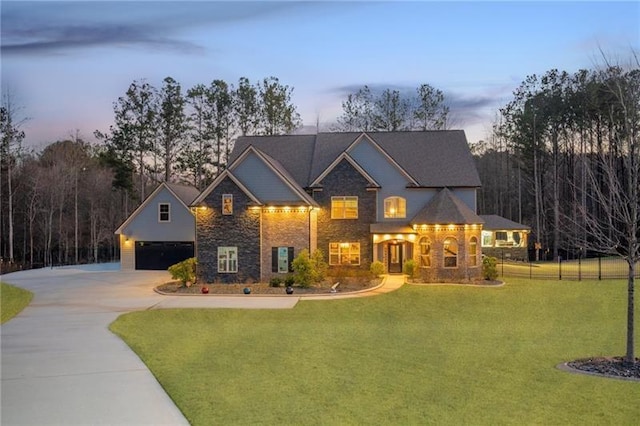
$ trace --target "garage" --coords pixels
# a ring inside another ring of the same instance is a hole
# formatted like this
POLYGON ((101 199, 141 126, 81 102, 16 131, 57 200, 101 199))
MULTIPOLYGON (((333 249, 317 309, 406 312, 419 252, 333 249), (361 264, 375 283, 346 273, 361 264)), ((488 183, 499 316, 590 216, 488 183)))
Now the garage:
POLYGON ((194 242, 166 242, 144 241, 136 241, 135 250, 135 270, 166 270, 169 266, 194 256, 194 242))

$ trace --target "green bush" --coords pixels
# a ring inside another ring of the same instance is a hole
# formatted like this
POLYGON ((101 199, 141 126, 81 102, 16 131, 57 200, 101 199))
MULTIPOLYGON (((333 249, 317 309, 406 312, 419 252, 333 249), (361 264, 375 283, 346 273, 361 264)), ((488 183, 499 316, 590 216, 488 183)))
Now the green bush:
POLYGON ((314 269, 310 257, 308 250, 304 249, 298 255, 292 262, 292 268, 294 272, 293 274, 295 281, 300 287, 305 288, 310 287, 314 277, 314 269))
POLYGON ((169 267, 168 270, 171 275, 172 279, 178 280, 184 285, 195 282, 196 278, 196 272, 197 258, 190 258, 175 264, 169 267))
POLYGON ((284 279, 284 283, 286 287, 291 287, 295 284, 295 280, 294 276, 290 275, 289 275, 284 279))
POLYGON ((282 279, 278 277, 274 277, 273 279, 272 277, 269 283, 270 287, 280 287, 280 286, 282 283, 282 279))
POLYGON ((381 261, 373 261, 370 266, 370 270, 371 274, 375 277, 380 277, 378 276, 383 275, 385 270, 384 265, 381 261))
POLYGON ((311 255, 311 261, 313 269, 313 281, 316 283, 322 282, 325 278, 327 274, 328 270, 328 265, 324 258, 324 254, 321 249, 316 249, 311 255))
POLYGON ((409 259, 404 262, 403 267, 403 273, 409 277, 410 278, 414 278, 415 275, 417 271, 416 263, 413 259, 409 259))
POLYGON ((495 280, 498 276, 497 263, 497 259, 494 257, 486 256, 483 258, 482 273, 485 280, 495 280))

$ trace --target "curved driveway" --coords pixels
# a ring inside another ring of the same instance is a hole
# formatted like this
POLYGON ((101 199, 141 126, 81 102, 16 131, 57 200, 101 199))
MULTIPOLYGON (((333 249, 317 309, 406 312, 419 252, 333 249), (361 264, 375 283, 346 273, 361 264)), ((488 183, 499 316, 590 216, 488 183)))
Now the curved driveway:
MULTIPOLYGON (((176 425, 189 424, 147 368, 125 343, 108 330, 108 325, 124 312, 149 309, 183 307, 287 309, 294 307, 300 297, 253 297, 219 296, 212 297, 162 296, 153 292, 153 287, 170 279, 166 271, 119 271, 119 264, 104 264, 25 271, 1 276, 3 281, 34 292, 32 303, 17 316, 0 327, 1 339, 1 388, 0 425, 176 425)), ((385 286, 372 292, 355 295, 331 295, 309 298, 317 300, 340 297, 357 297, 391 291, 403 284, 403 278, 385 279, 385 286)))

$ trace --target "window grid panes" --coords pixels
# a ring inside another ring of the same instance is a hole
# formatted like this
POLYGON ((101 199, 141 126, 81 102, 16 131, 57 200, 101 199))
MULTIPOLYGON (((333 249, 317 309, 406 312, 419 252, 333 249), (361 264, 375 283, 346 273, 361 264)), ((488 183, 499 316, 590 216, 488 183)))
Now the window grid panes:
POLYGON ((422 237, 419 242, 420 250, 420 267, 431 267, 431 257, 430 253, 431 249, 431 245, 430 240, 426 237, 422 237))
POLYGON ((354 196, 344 196, 342 197, 332 197, 331 202, 331 219, 358 219, 358 197, 354 196))
POLYGON ((218 247, 218 273, 237 273, 237 247, 218 247))
POLYGON ((444 268, 456 268, 457 266, 458 246, 456 240, 450 237, 444 240, 444 268))
POLYGON ((475 237, 471 237, 469 245, 469 262, 470 266, 477 266, 478 264, 477 247, 477 238, 475 237))
POLYGON ((159 222, 169 222, 170 220, 170 204, 166 203, 160 203, 158 206, 159 222))
POLYGON ((360 265, 360 243, 354 242, 331 242, 329 249, 329 265, 360 265))
POLYGON ((406 218, 406 200, 401 197, 387 197, 384 202, 384 218, 406 218))

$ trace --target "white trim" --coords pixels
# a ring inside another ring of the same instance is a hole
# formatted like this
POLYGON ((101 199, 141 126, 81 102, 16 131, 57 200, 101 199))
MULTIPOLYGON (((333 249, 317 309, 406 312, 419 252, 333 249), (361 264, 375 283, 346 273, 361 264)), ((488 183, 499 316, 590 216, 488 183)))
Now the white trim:
POLYGON ((205 200, 208 195, 227 177, 233 181, 252 201, 258 205, 263 205, 228 169, 226 169, 193 201, 191 205, 197 207, 199 203, 205 200))

